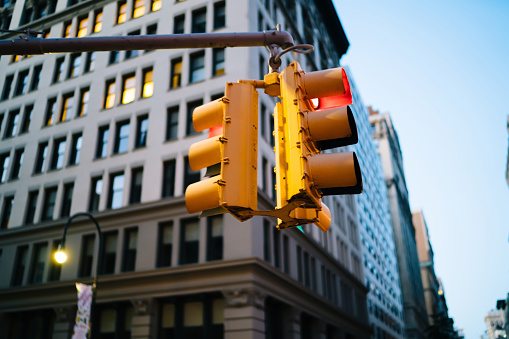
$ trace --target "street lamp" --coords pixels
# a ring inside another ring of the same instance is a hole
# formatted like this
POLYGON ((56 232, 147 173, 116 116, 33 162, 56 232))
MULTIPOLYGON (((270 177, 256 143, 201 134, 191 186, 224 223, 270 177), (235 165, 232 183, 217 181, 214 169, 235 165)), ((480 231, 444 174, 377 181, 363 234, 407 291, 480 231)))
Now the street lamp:
POLYGON ((97 260, 96 271, 95 271, 92 289, 92 293, 91 306, 89 328, 91 337, 93 337, 92 325, 94 317, 95 302, 96 296, 96 290, 98 275, 101 270, 102 264, 102 234, 101 229, 98 222, 92 214, 85 212, 80 212, 71 216, 67 221, 64 227, 61 243, 59 245, 57 251, 54 256, 56 262, 61 264, 65 262, 67 258, 65 251, 65 242, 67 230, 72 221, 77 217, 83 216, 89 218, 94 224, 97 230, 98 238, 99 242, 97 260))

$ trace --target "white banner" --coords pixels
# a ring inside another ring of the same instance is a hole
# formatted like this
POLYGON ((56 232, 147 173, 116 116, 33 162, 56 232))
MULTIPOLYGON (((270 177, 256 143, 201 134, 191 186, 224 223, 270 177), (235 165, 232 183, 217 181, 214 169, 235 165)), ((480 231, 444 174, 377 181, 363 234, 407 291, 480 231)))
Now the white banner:
POLYGON ((78 307, 73 333, 72 339, 87 339, 88 334, 90 329, 90 315, 92 299, 92 287, 93 286, 79 283, 76 283, 76 286, 78 294, 78 307))

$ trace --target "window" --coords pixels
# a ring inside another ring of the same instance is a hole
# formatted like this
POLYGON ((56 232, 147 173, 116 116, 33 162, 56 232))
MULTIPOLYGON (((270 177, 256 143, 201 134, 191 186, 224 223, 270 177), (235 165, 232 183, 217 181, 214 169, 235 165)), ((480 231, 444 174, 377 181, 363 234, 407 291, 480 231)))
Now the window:
POLYGON ((273 251, 274 261, 274 265, 276 268, 280 268, 280 251, 281 243, 280 239, 281 237, 281 233, 278 229, 274 227, 272 230, 273 230, 273 251))
POLYGON ((120 24, 125 22, 127 18, 127 6, 126 1, 119 1, 117 4, 118 8, 117 13, 117 24, 120 24))
POLYGON ((103 158, 107 156, 107 149, 109 134, 109 126, 105 125, 107 126, 103 126, 99 127, 97 143, 96 154, 96 158, 103 158))
POLYGON ((167 110, 167 114, 166 135, 166 139, 167 141, 177 139, 178 137, 178 128, 179 110, 179 106, 172 106, 174 107, 169 107, 167 110))
POLYGON ((84 37, 87 35, 88 21, 88 16, 86 16, 78 19, 78 30, 77 37, 84 37))
POLYGON ((56 83, 61 81, 62 79, 63 81, 64 63, 64 57, 59 57, 61 58, 56 59, 55 67, 53 75, 52 83, 56 83))
POLYGON ((15 260, 13 270, 11 281, 11 286, 18 286, 22 285, 25 270, 27 263, 28 249, 28 245, 23 245, 17 247, 15 260))
POLYGON ((14 75, 8 75, 10 76, 6 76, 4 84, 4 88, 3 88, 1 100, 5 100, 9 98, 12 85, 14 77, 14 75))
POLYGON ((70 119, 72 112, 73 105, 74 101, 74 92, 73 92, 62 95, 62 99, 59 122, 63 122, 70 119))
POLYGON ((53 218, 57 192, 57 188, 56 186, 54 187, 49 187, 44 190, 43 203, 41 217, 41 221, 45 221, 52 220, 53 218))
POLYGON ((72 134, 71 147, 71 152, 69 158, 68 164, 71 165, 75 165, 79 163, 79 159, 82 146, 82 141, 83 137, 81 132, 73 135, 72 134))
POLYGON ((73 78, 78 76, 79 74, 80 67, 81 61, 81 53, 74 53, 76 54, 71 54, 69 67, 68 71, 67 78, 73 78))
POLYGON ((48 244, 46 243, 40 243, 34 245, 32 252, 32 256, 29 273, 29 277, 28 282, 32 284, 38 284, 42 283, 45 264, 46 261, 48 244))
POLYGON ((153 68, 151 67, 143 70, 143 80, 142 97, 146 98, 147 97, 151 97, 153 94, 154 87, 153 78, 153 68))
POLYGON ((214 29, 217 29, 225 27, 225 2, 223 1, 219 1, 221 2, 216 2, 214 5, 214 21, 213 23, 214 29))
POLYGON ((15 90, 15 96, 21 95, 25 93, 27 89, 28 85, 28 79, 29 69, 22 71, 21 70, 18 74, 17 82, 15 90))
POLYGON ((142 188, 143 176, 143 167, 139 167, 137 168, 133 168, 131 172, 131 185, 130 190, 131 188, 129 200, 130 204, 140 203, 141 201, 142 188))
POLYGON ((189 158, 185 156, 184 160, 185 164, 184 171, 184 189, 191 184, 200 181, 200 171, 193 171, 190 166, 189 163, 189 158))
POLYGON ((136 90, 135 87, 136 83, 136 79, 135 74, 131 74, 123 76, 122 98, 122 104, 126 104, 131 102, 134 101, 135 97, 136 90))
POLYGON ((161 9, 162 5, 162 0, 152 0, 151 11, 157 11, 161 9))
POLYGON ((263 155, 262 158, 262 165, 260 169, 262 173, 262 179, 261 181, 262 187, 261 187, 264 192, 266 192, 267 188, 267 174, 266 176, 267 170, 268 162, 266 158, 263 155))
POLYGON ((15 136, 18 128, 20 117, 20 113, 19 109, 11 111, 10 111, 8 115, 4 134, 4 138, 8 138, 13 137, 15 136))
POLYGON ((137 118, 137 123, 136 134, 135 147, 137 148, 144 147, 146 146, 146 142, 148 129, 148 115, 143 115, 138 117, 137 118))
POLYGON ((143 16, 145 13, 145 0, 134 0, 133 3, 133 18, 137 18, 143 16))
POLYGON ((48 142, 41 142, 43 143, 39 143, 38 148, 36 160, 34 170, 34 174, 41 173, 44 171, 47 157, 48 147, 48 142))
POLYGON ((119 51, 111 51, 109 55, 109 59, 108 63, 109 65, 111 64, 118 63, 119 61, 119 51))
POLYGON ((124 153, 128 151, 128 144, 130 124, 128 120, 120 122, 119 121, 116 125, 116 131, 114 149, 113 153, 116 154, 120 153, 124 153))
POLYGON ((174 34, 182 34, 184 33, 185 25, 185 14, 181 14, 183 15, 176 16, 174 19, 173 35, 174 34))
POLYGON ((8 197, 4 197, 3 201, 2 212, 0 222, 0 229, 7 229, 9 225, 9 223, 12 207, 14 200, 14 196, 6 196, 8 197))
POLYGON ((99 33, 102 29, 103 11, 102 9, 95 11, 94 16, 94 27, 93 32, 95 33, 99 33))
POLYGON ((65 151, 66 147, 66 141, 65 137, 60 139, 55 139, 54 142, 53 147, 53 151, 50 164, 50 170, 52 170, 59 169, 63 167, 65 151))
POLYGON ((170 85, 170 89, 178 88, 181 87, 182 69, 182 58, 176 58, 178 59, 173 59, 171 62, 171 72, 170 85))
POLYGON ((95 64, 96 52, 89 52, 87 53, 86 54, 85 68, 84 71, 85 73, 93 71, 95 68, 95 64))
POLYGON ((40 190, 29 191, 27 202, 25 215, 24 224, 28 225, 34 223, 35 213, 36 208, 38 199, 39 191, 40 190))
POLYGON ((105 94, 104 109, 108 109, 113 107, 115 103, 115 94, 116 88, 115 83, 115 79, 111 79, 111 80, 106 81, 105 88, 105 94))
POLYGON ((7 153, 1 154, 0 157, 0 183, 4 183, 7 179, 8 169, 10 162, 10 154, 8 151, 7 153))
POLYGON ((122 207, 122 203, 124 186, 124 181, 125 177, 123 172, 118 173, 110 174, 110 181, 108 193, 108 201, 107 208, 114 209, 122 207))
POLYGON ((42 64, 40 65, 35 66, 33 71, 31 84, 30 87, 30 91, 36 90, 38 87, 40 81, 40 77, 42 69, 42 64))
POLYGON ((162 198, 169 197, 173 197, 174 195, 175 181, 175 173, 176 165, 175 158, 171 160, 165 161, 163 164, 163 181, 162 194, 162 198))
POLYGON ((271 230, 270 222, 264 218, 263 223, 263 240, 264 238, 263 248, 264 260, 268 262, 272 261, 271 260, 271 250, 270 252, 271 246, 270 228, 271 230))
POLYGON ((196 132, 193 126, 192 119, 192 117, 194 109, 202 105, 203 104, 203 100, 200 100, 202 99, 187 103, 187 120, 186 131, 186 135, 191 135, 199 133, 197 132, 196 132))
MULTIPOLYGON (((134 57, 138 56, 139 52, 138 50, 127 50, 125 53, 125 59, 133 58, 134 57)), ((138 30, 128 33, 129 36, 138 36, 142 33, 141 32, 140 30, 138 30)), ((136 0, 134 1, 138 1, 140 0, 136 0)))
POLYGON ((87 87, 80 90, 79 105, 78 115, 79 117, 84 116, 88 113, 88 106, 90 98, 90 89, 91 88, 87 87))
POLYGON ((206 7, 199 9, 192 12, 192 33, 205 33, 206 31, 206 7))
POLYGON ((204 51, 202 51, 190 55, 190 72, 189 83, 193 83, 205 80, 205 55, 204 51))
POLYGON ((70 215, 72 202, 72 198, 74 189, 74 183, 65 183, 64 186, 60 216, 62 218, 71 216, 70 215))
POLYGON ((115 230, 115 232, 109 232, 104 234, 103 242, 102 257, 101 255, 102 261, 102 265, 100 273, 103 274, 113 274, 115 271, 116 252, 117 242, 117 238, 118 234, 115 230))
POLYGON ((173 238, 173 222, 170 221, 159 224, 159 230, 157 256, 157 267, 166 267, 171 266, 172 262, 173 238))
POLYGON ((89 201, 89 206, 88 211, 90 212, 94 212, 99 210, 99 206, 100 198, 102 191, 103 182, 102 177, 95 177, 91 179, 91 185, 89 201))
POLYGON ((56 98, 57 97, 48 99, 46 109, 44 122, 44 126, 50 126, 53 122, 53 116, 55 112, 56 108, 56 98))
POLYGON ((180 265, 191 264, 198 262, 199 247, 199 218, 193 218, 191 219, 186 219, 181 221, 180 253, 179 262, 180 265))
POLYGON ((225 73, 225 49, 223 48, 216 48, 214 49, 213 50, 213 76, 217 76, 225 73))
POLYGON ((72 22, 70 21, 65 23, 64 22, 64 26, 62 36, 64 38, 70 38, 71 36, 72 22))
POLYGON ((19 177, 20 171, 23 160, 24 152, 24 148, 19 149, 15 150, 14 157, 13 165, 11 170, 10 177, 11 180, 20 178, 19 177))
POLYGON ((135 270, 136 256, 137 250, 138 230, 135 226, 134 228, 130 228, 125 230, 124 235, 123 249, 122 262, 122 272, 130 272, 135 270))
MULTIPOLYGON (((61 270, 62 265, 57 263, 55 260, 50 260, 49 265, 48 281, 56 281, 60 280, 60 276, 61 270)), ((51 253, 55 253, 57 250, 61 242, 60 240, 56 240, 54 241, 53 241, 51 253)))
POLYGON ((21 56, 19 55, 12 55, 10 61, 10 63, 14 63, 18 62, 21 58, 21 56))
POLYGON ((97 338, 107 339, 112 338, 131 338, 132 319, 134 314, 134 309, 130 303, 116 303, 107 305, 109 304, 98 306, 97 329, 97 338))
POLYGON ((283 270, 286 274, 290 274, 290 264, 289 259, 290 261, 289 244, 289 240, 288 236, 284 235, 283 238, 283 270))
POLYGON ((80 277, 90 277, 92 273, 92 268, 94 248, 95 238, 95 234, 87 235, 82 237, 81 252, 80 263, 78 275, 80 277))
POLYGON ((30 122, 31 122, 34 105, 26 105, 24 111, 23 117, 20 130, 20 133, 27 133, 29 129, 30 122))
POLYGON ((208 217, 207 220, 207 261, 219 260, 223 259, 223 215, 216 215, 218 216, 208 217))
POLYGON ((302 251, 300 246, 297 246, 297 265, 298 277, 298 281, 302 283, 303 281, 303 270, 302 255, 302 251))

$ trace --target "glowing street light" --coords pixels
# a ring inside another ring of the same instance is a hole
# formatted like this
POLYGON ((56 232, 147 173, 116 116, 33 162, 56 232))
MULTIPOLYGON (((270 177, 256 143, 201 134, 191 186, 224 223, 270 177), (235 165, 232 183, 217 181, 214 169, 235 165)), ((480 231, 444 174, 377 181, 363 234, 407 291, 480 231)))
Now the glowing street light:
POLYGON ((55 259, 57 263, 62 264, 67 260, 67 255, 61 247, 61 245, 59 245, 57 251, 54 256, 55 259))

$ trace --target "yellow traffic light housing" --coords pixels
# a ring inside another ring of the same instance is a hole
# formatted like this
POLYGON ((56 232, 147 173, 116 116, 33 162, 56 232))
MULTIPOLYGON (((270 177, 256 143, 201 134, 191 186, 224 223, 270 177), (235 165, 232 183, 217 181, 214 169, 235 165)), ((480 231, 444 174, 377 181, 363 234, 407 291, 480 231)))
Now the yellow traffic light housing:
POLYGON ((185 194, 186 207, 189 213, 202 212, 206 214, 213 214, 219 209, 224 209, 243 222, 253 216, 247 212, 256 210, 257 204, 257 157, 258 135, 258 94, 252 84, 240 83, 227 83, 224 97, 196 108, 193 113, 193 125, 196 131, 214 128, 218 125, 223 125, 216 135, 192 145, 189 151, 189 163, 193 171, 208 167, 207 179, 192 184, 187 187, 185 194))
POLYGON ((347 105, 352 103, 351 93, 346 73, 342 68, 306 73, 301 69, 297 62, 293 62, 280 73, 280 101, 275 108, 276 166, 277 209, 281 209, 290 204, 299 206, 290 212, 291 221, 278 220, 280 229, 308 223, 314 223, 325 232, 330 226, 330 211, 321 201, 323 195, 349 194, 357 194, 362 192, 362 181, 360 168, 354 152, 330 153, 320 153, 324 150, 356 143, 358 139, 356 125, 351 110, 347 105))

